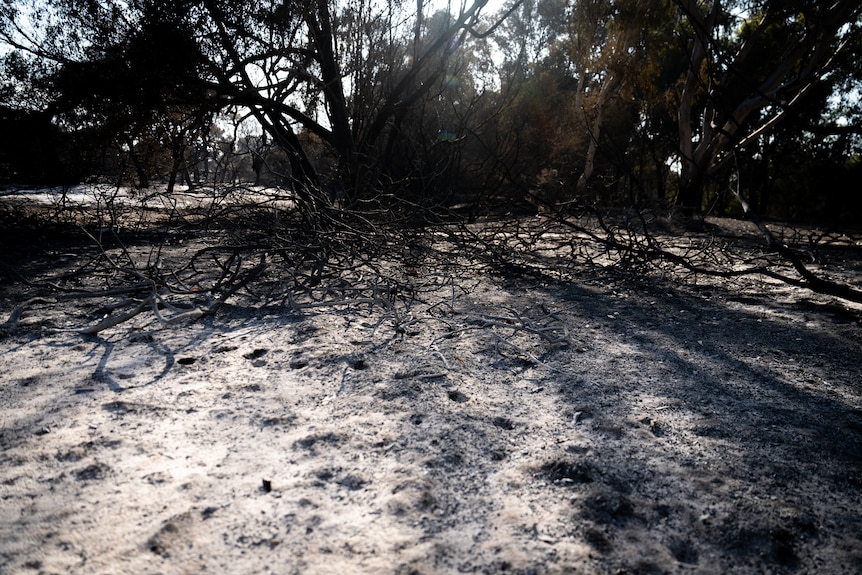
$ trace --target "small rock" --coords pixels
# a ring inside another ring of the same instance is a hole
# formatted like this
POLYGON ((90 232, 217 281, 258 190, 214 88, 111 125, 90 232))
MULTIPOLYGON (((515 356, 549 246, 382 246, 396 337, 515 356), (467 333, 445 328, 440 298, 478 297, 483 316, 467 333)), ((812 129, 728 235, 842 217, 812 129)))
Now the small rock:
POLYGON ((455 390, 451 390, 447 392, 447 394, 449 399, 454 402, 461 403, 468 401, 468 397, 463 393, 459 391, 455 390))
POLYGON ((269 350, 263 348, 259 348, 243 355, 244 359, 254 360, 259 358, 267 354, 269 350))
POLYGON ((507 418, 498 416, 493 418, 492 423, 497 427, 506 430, 512 430, 516 427, 513 422, 507 418))

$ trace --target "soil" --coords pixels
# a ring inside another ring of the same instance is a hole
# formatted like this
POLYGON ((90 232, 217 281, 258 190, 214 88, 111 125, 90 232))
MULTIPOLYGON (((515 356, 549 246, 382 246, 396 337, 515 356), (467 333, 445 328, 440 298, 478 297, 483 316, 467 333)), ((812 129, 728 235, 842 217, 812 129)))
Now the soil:
MULTIPOLYGON (((200 320, 167 325, 146 312, 92 336, 62 329, 94 317, 96 301, 35 302, 0 339, 0 573, 387 573, 653 574, 668 573, 860 573, 862 554, 862 330, 860 308, 778 283, 753 280, 688 285, 592 272, 559 280, 527 278, 464 265, 446 271, 425 264, 403 270, 410 297, 351 297, 349 289, 298 305, 295 301, 227 306, 200 320)), ((29 253, 25 273, 32 279, 64 265, 83 265, 85 250, 69 249, 38 258, 29 253)), ((6 275, 0 296, 3 317, 31 294, 29 287, 6 275)))

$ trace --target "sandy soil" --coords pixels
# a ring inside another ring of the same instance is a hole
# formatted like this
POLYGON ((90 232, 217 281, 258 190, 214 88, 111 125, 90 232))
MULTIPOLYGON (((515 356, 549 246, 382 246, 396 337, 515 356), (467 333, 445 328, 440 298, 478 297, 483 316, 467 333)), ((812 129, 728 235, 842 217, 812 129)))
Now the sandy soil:
MULTIPOLYGON (((862 560, 862 334, 859 311, 809 293, 771 284, 683 286, 653 281, 636 283, 592 273, 558 282, 508 277, 462 266, 450 274, 428 275, 424 269, 407 270, 415 290, 387 306, 342 294, 301 309, 289 302, 227 306, 213 317, 166 327, 147 313, 92 337, 57 330, 98 316, 79 300, 32 306, 0 340, 0 573, 394 573, 616 573, 859 573, 862 560)), ((23 296, 21 285, 4 278, 0 310, 5 317, 23 296)), ((45 265, 83 256, 77 253, 47 257, 45 265)))

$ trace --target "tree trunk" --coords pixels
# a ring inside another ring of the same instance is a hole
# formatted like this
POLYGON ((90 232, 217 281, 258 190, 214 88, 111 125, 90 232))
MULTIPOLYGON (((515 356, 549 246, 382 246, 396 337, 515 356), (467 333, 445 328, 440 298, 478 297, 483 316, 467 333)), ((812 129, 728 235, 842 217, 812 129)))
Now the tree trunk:
POLYGON ((167 185, 167 189, 166 193, 169 195, 173 193, 175 188, 178 170, 180 166, 174 165, 169 173, 169 177, 167 185))
POLYGON ((684 167, 681 177, 676 201, 676 205, 681 208, 686 212, 693 214, 700 211, 703 203, 705 176, 705 172, 694 164, 690 164, 688 171, 684 167))
POLYGON ((711 30, 720 10, 720 2, 716 0, 708 16, 704 17, 693 0, 679 0, 678 2, 693 23, 696 32, 692 41, 689 65, 677 112, 679 136, 681 169, 679 189, 676 204, 687 211, 700 209, 702 203, 704 175, 702 166, 697 164, 693 135, 692 114, 695 93, 701 88, 700 70, 707 56, 706 46, 709 40, 707 35, 711 30))
POLYGON ((604 117, 604 109, 609 94, 619 88, 622 83, 619 79, 619 77, 614 71, 610 71, 608 77, 605 81, 598 96, 598 100, 595 105, 595 117, 591 126, 586 126, 589 131, 590 139, 583 171, 576 185, 576 191, 578 195, 582 195, 586 190, 586 186, 594 171, 595 158, 599 143, 604 117))
POLYGON ((138 188, 143 189, 149 188, 150 184, 149 174, 148 173, 146 167, 135 152, 134 144, 131 139, 128 140, 129 152, 129 156, 133 162, 138 180, 138 188))

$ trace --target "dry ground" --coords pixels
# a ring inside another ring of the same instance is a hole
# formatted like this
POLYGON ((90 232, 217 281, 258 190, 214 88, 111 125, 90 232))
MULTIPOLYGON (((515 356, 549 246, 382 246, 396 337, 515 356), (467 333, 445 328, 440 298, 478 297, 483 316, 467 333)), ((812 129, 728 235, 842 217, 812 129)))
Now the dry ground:
MULTIPOLYGON (((90 337, 58 330, 92 316, 79 301, 34 306, 0 340, 0 573, 329 573, 420 574, 447 573, 716 573, 859 573, 862 557, 862 331, 859 310, 795 289, 751 280, 686 287, 657 281, 634 282, 594 273, 559 281, 506 277, 461 265, 444 274, 429 267, 409 271, 410 297, 350 304, 342 295, 302 309, 293 302, 228 307, 196 322, 164 327, 149 313, 90 337)), ((5 279, 0 308, 5 316, 24 296, 21 285, 5 279)), ((28 263, 34 276, 81 254, 77 252, 28 263)))

